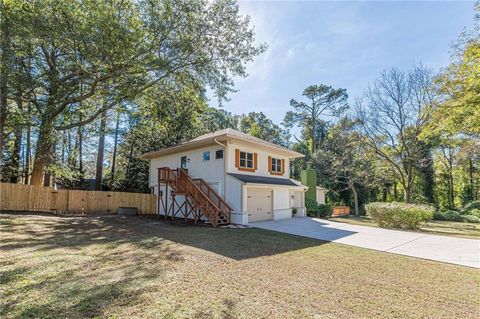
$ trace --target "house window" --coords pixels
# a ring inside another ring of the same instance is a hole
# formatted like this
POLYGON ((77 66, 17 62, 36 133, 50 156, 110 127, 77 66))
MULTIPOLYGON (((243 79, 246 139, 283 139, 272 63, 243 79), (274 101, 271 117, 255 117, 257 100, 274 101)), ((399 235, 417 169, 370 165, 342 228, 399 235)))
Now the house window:
POLYGON ((204 151, 202 157, 203 161, 209 161, 210 159, 210 151, 204 151))
POLYGON ((187 167, 187 156, 182 156, 181 159, 181 166, 179 166, 183 169, 186 169, 187 167))
POLYGON ((215 153, 215 159, 223 159, 224 155, 224 151, 222 150, 217 150, 215 153))
POLYGON ((280 159, 275 158, 271 158, 270 169, 271 167, 271 172, 278 173, 282 173, 282 160, 280 159))
POLYGON ((252 169, 254 168, 254 164, 253 157, 254 159, 253 153, 244 152, 240 152, 239 155, 239 167, 241 168, 245 168, 252 169))

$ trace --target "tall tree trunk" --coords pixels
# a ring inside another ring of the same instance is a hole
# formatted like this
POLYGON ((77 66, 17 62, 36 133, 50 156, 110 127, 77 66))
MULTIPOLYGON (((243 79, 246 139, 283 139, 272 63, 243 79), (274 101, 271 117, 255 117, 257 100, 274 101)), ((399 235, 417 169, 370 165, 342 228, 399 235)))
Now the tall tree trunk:
POLYGON ((130 147, 128 159, 126 171, 125 176, 126 177, 124 181, 124 187, 125 189, 128 185, 126 184, 129 183, 130 173, 131 165, 131 161, 133 157, 134 145, 134 144, 132 140, 130 147))
POLYGON ((386 184, 383 186, 382 201, 385 202, 387 201, 388 192, 389 188, 387 184, 386 184))
POLYGON ((406 170, 407 174, 406 179, 406 181, 404 181, 404 185, 402 185, 404 188, 404 199, 405 203, 410 203, 412 202, 412 198, 413 178, 413 166, 410 164, 409 164, 407 169, 406 170))
POLYGON ((30 123, 31 105, 29 101, 27 108, 28 118, 28 122, 26 130, 26 140, 25 161, 25 184, 29 184, 30 169, 31 153, 31 127, 30 123))
POLYGON ((474 200, 478 200, 478 196, 477 191, 475 186, 474 175, 474 170, 473 161, 471 157, 469 159, 469 181, 471 186, 472 197, 474 200))
POLYGON ((421 167, 421 172, 423 179, 423 194, 428 203, 436 205, 435 188, 435 177, 434 162, 431 150, 430 145, 423 145, 424 159, 427 161, 425 165, 421 167))
MULTIPOLYGON (((8 78, 8 72, 11 65, 10 60, 11 60, 10 51, 10 29, 8 20, 4 14, 0 23, 0 28, 2 35, 2 39, 1 44, 2 50, 0 70, 0 181, 2 180, 3 162, 3 153, 5 133, 5 127, 7 116, 8 98, 7 100, 8 78)), ((0 7, 3 13, 6 6, 2 0, 0 3, 0 7)))
POLYGON ((106 112, 103 112, 101 115, 100 127, 99 138, 96 167, 96 171, 95 190, 101 190, 103 174, 104 148, 105 150, 105 140, 106 118, 106 112))
POLYGON ((120 118, 120 111, 117 111, 116 123, 115 127, 114 140, 114 144, 112 161, 111 176, 111 181, 110 186, 112 186, 115 179, 116 161, 117 150, 118 138, 118 134, 120 118))
POLYGON ((449 195, 448 193, 449 198, 448 203, 449 201, 449 209, 454 209, 455 205, 454 200, 454 194, 453 175, 453 161, 452 152, 450 149, 448 159, 448 165, 449 183, 448 187, 449 191, 449 195))
POLYGON ((352 190, 354 197, 354 202, 355 216, 360 216, 359 206, 358 193, 358 192, 355 186, 354 182, 350 181, 349 180, 348 186, 349 184, 349 188, 352 190))
POLYGON ((50 163, 53 157, 55 142, 55 130, 53 126, 53 121, 50 116, 46 115, 43 118, 40 126, 38 139, 34 162, 32 171, 30 184, 40 186, 43 182, 43 175, 45 167, 50 163))
POLYGON ((83 176, 83 135, 83 131, 82 126, 79 126, 77 130, 78 138, 78 153, 79 169, 80 173, 83 179, 83 176))
MULTIPOLYGON (((10 180, 11 183, 18 183, 20 178, 20 162, 21 152, 22 132, 23 130, 22 125, 15 125, 14 136, 15 136, 14 141, 13 149, 10 164, 11 173, 10 180)), ((21 98, 21 94, 20 92, 16 102, 18 108, 21 113, 23 113, 23 103, 21 98)))
POLYGON ((397 181, 395 180, 393 184, 393 191, 394 201, 397 201, 398 196, 397 185, 397 181))
POLYGON ((67 153, 66 148, 67 141, 66 140, 66 133, 64 130, 62 133, 61 157, 61 163, 64 164, 65 164, 65 158, 67 153))

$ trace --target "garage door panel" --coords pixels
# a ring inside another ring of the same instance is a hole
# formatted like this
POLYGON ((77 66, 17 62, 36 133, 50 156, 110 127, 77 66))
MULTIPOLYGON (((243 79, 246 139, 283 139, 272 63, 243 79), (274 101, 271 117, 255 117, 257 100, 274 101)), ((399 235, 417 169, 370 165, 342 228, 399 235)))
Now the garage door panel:
POLYGON ((247 208, 249 216, 249 222, 252 222, 264 220, 271 220, 273 216, 272 211, 272 190, 268 189, 254 188, 247 188, 247 208))

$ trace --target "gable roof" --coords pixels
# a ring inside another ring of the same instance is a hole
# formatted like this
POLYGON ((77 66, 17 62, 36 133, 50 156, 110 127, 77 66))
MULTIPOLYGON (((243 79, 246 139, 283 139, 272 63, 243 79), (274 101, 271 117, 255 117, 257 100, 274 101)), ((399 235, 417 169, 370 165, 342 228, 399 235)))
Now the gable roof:
POLYGON ((290 149, 252 136, 230 128, 228 128, 205 134, 188 141, 180 143, 176 145, 140 155, 140 158, 145 159, 151 159, 160 156, 195 148, 214 143, 225 141, 230 139, 243 141, 272 149, 291 158, 295 158, 304 157, 304 155, 290 149))

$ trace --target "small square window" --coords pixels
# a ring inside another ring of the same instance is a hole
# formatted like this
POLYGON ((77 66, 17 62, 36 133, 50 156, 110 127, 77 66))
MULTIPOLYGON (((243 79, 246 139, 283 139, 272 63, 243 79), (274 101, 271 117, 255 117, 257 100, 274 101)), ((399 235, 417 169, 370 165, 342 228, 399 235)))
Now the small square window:
POLYGON ((204 151, 202 157, 203 161, 209 161, 210 159, 210 151, 204 151))
POLYGON ((215 153, 215 159, 223 159, 224 155, 224 151, 222 150, 217 150, 215 153))

